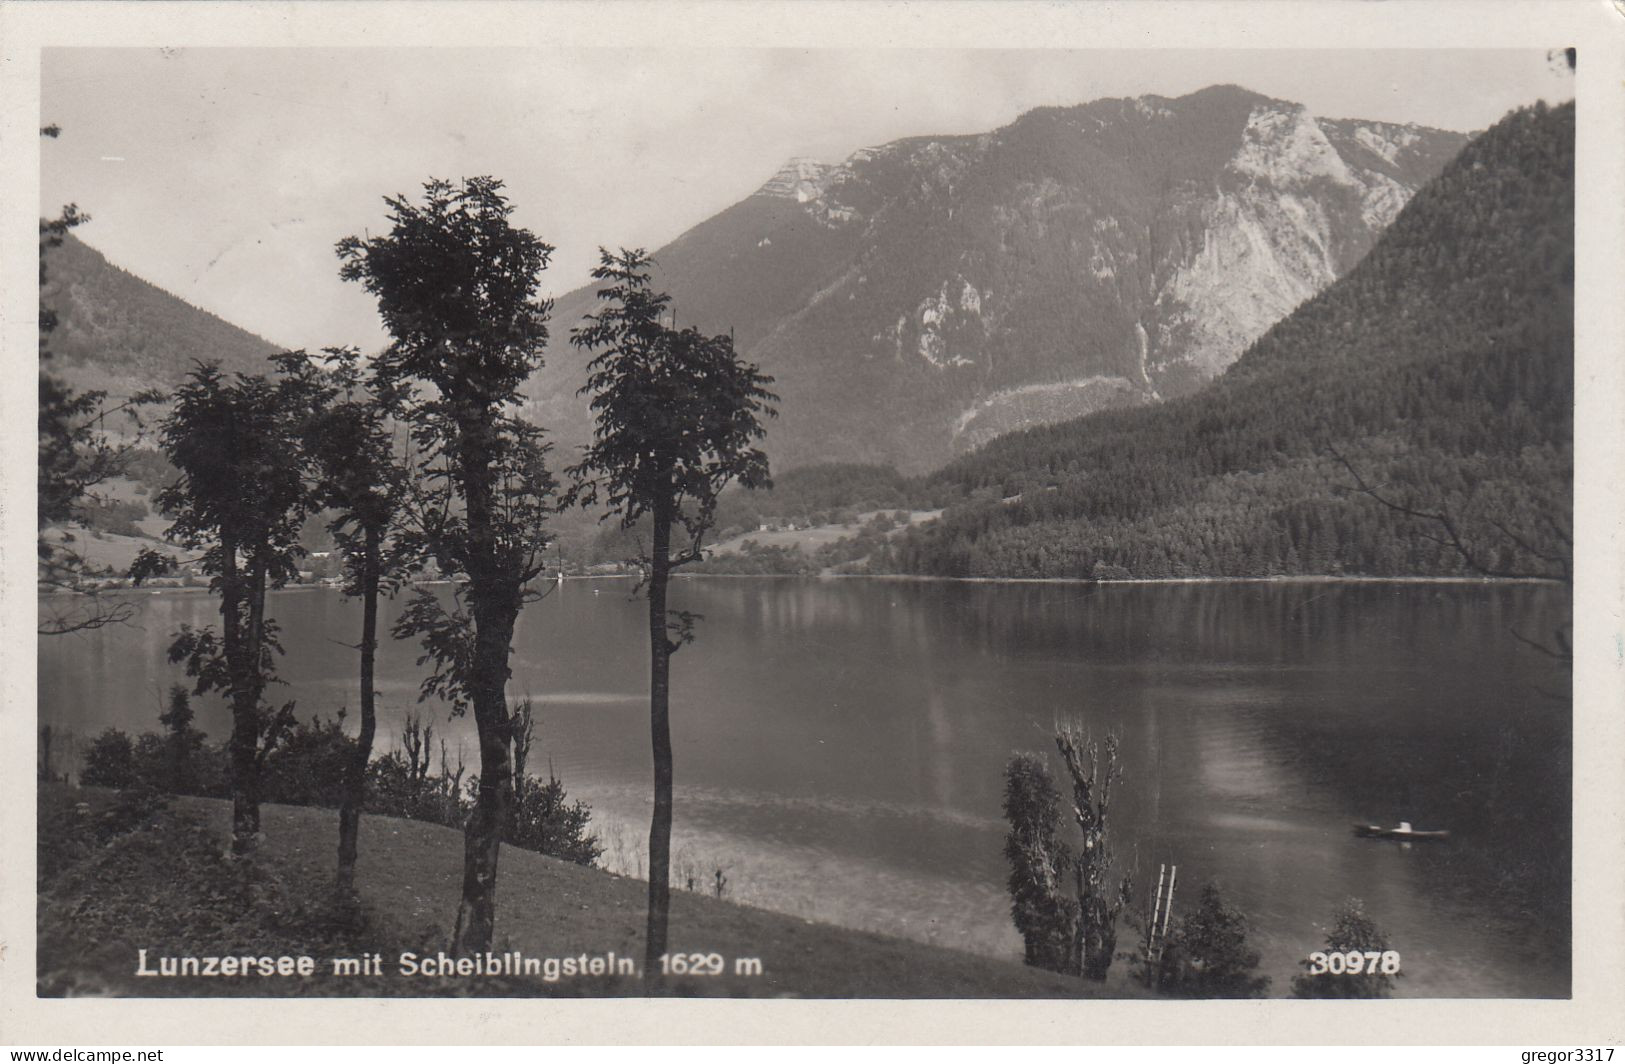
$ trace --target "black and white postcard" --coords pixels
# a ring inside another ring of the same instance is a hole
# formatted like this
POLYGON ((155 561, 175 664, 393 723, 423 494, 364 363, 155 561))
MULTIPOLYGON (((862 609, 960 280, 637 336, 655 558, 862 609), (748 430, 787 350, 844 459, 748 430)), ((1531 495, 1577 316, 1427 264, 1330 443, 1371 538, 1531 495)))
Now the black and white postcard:
POLYGON ((1608 4, 1327 4, 5 5, 6 36, 6 914, 0 1023, 25 1039, 138 1041, 205 1039, 241 1009, 266 1040, 1023 1039, 1020 1016, 1064 1017, 1042 1037, 1127 1041, 1242 1040, 1596 1041, 1621 988, 1620 454, 1621 18, 1608 4), (519 1035, 481 1019, 519 1010, 551 1019, 519 1035), (465 1001, 423 1033, 423 997, 465 1001), (21 239, 38 215, 37 280, 21 239))

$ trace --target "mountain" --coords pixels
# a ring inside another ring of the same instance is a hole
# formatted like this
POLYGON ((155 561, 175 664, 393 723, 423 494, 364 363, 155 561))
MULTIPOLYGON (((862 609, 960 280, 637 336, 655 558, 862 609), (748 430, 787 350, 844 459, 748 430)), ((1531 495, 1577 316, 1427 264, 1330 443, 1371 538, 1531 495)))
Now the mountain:
MULTIPOLYGON (((1038 109, 987 135, 915 137, 859 151, 837 165, 793 159, 752 195, 658 249, 656 284, 673 295, 680 324, 733 333, 740 351, 774 377, 783 402, 767 448, 779 469, 818 461, 890 462, 910 471, 925 470, 1011 429, 1187 394, 1221 372, 1264 330, 1357 263, 1411 195, 1467 142, 1463 134, 1376 122, 1316 119, 1301 106, 1222 85, 1173 100, 1153 96, 1038 109)), ((589 429, 576 393, 584 379, 582 354, 555 343, 547 367, 532 383, 533 415, 566 443, 584 439, 589 429)), ((559 336, 594 308, 590 288, 559 298, 554 319, 559 336)))
POLYGON ((1346 572, 1379 575, 1472 574, 1441 522, 1410 520, 1349 488, 1358 477, 1412 510, 1448 514, 1460 538, 1485 567, 1560 575, 1570 549, 1574 382, 1573 343, 1574 117, 1573 104, 1516 111, 1473 141, 1415 196, 1357 266, 1265 333, 1225 374, 1197 393, 1154 406, 1112 411, 1005 436, 923 480, 914 490, 953 502, 940 522, 905 539, 889 564, 906 571, 955 575, 1148 577, 1346 572))
POLYGON ((223 320, 108 262, 101 253, 69 233, 61 246, 45 252, 47 274, 40 301, 58 314, 58 325, 48 338, 52 355, 47 368, 76 390, 98 389, 116 396, 151 387, 173 389, 198 359, 219 360, 228 371, 267 372, 268 358, 280 348, 223 320))

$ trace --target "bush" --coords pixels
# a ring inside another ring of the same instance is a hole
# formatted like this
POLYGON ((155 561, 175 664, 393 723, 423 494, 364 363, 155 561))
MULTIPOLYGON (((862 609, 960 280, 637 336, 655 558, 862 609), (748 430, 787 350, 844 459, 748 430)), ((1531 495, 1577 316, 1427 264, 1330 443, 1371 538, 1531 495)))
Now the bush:
MULTIPOLYGON (((165 734, 145 733, 135 740, 111 727, 89 745, 81 778, 86 785, 217 797, 226 793, 227 750, 205 742, 206 735, 192 727, 193 714, 186 689, 178 686, 171 690, 169 707, 161 717, 165 734)), ((364 813, 400 817, 461 829, 478 779, 465 779, 460 752, 454 766, 442 739, 439 776, 429 772, 433 728, 410 718, 402 740, 407 750, 375 758, 368 766, 364 813)), ((261 775, 261 801, 337 809, 342 803, 346 770, 355 742, 345 734, 343 710, 334 719, 299 722, 267 757, 261 775)), ((519 768, 506 843, 592 867, 604 849, 589 827, 590 807, 582 801, 569 802, 563 785, 556 777, 544 782, 524 774, 519 768)))
POLYGON ((1165 992, 1187 998, 1249 998, 1265 996, 1270 982, 1269 977, 1254 974, 1260 958, 1258 952, 1247 946, 1247 922, 1243 913, 1224 904, 1217 885, 1210 883, 1203 886, 1197 910, 1181 918, 1167 940, 1159 976, 1159 987, 1165 992))
POLYGON ((309 725, 298 723, 275 750, 267 756, 261 778, 261 801, 337 808, 343 797, 345 770, 354 749, 354 742, 345 735, 343 729, 344 714, 341 710, 337 718, 325 722, 313 717, 309 725))
POLYGON ((590 808, 583 801, 567 802, 564 786, 557 778, 550 777, 546 784, 529 777, 517 782, 510 825, 506 840, 509 844, 591 867, 604 851, 596 835, 589 833, 590 808))
POLYGON ((135 749, 129 736, 122 731, 109 727, 91 743, 85 755, 81 781, 83 785, 119 788, 131 787, 136 778, 135 749))
MULTIPOLYGON (((441 775, 428 775, 426 761, 417 761, 396 751, 374 760, 369 767, 366 813, 393 816, 460 828, 472 805, 470 796, 478 787, 477 775, 463 783, 461 765, 455 773, 443 766, 441 775)), ((569 802, 562 782, 552 777, 545 784, 531 776, 517 777, 510 809, 511 816, 504 843, 593 867, 604 850, 597 836, 589 832, 590 807, 582 801, 569 802)))
POLYGON ((83 785, 116 788, 141 787, 155 792, 219 797, 226 793, 227 752, 222 746, 206 744, 206 734, 191 726, 194 718, 187 689, 178 685, 171 688, 169 706, 159 717, 165 728, 163 734, 145 733, 133 740, 124 732, 109 727, 91 743, 85 754, 80 780, 83 785))
MULTIPOLYGON (((1312 974, 1313 963, 1306 959, 1302 964, 1306 971, 1292 979, 1291 992, 1295 998, 1342 998, 1371 999, 1388 997, 1394 985, 1396 976, 1380 972, 1312 974)), ((1362 901, 1351 897, 1337 914, 1332 929, 1326 936, 1326 952, 1385 952, 1390 948, 1388 939, 1366 913, 1362 901)))
POLYGON ((392 816, 440 824, 450 827, 461 827, 463 811, 462 799, 453 781, 443 777, 431 777, 426 774, 427 762, 423 762, 416 772, 400 752, 392 752, 372 761, 369 766, 365 811, 370 814, 392 816))

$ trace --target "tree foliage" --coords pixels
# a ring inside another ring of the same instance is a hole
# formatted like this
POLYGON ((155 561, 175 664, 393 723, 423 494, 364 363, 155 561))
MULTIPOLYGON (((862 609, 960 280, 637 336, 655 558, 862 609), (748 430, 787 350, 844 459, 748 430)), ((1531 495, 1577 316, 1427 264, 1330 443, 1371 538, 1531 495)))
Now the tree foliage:
POLYGON ((1247 943, 1248 926, 1245 914, 1225 904, 1217 884, 1207 883, 1202 887, 1197 909, 1181 917, 1167 939, 1162 959, 1159 986, 1164 992, 1190 998, 1251 998, 1265 996, 1270 982, 1269 977, 1255 974, 1261 955, 1247 943))
MULTIPOLYGON (((229 753, 192 726, 186 688, 172 688, 168 708, 160 716, 163 732, 131 735, 109 727, 84 749, 78 777, 84 785, 124 789, 136 787, 162 793, 213 796, 224 795, 229 753), (176 772, 177 754, 185 758, 181 772, 176 772)), ((471 810, 477 785, 469 787, 460 749, 453 758, 441 738, 438 773, 433 764, 434 728, 408 713, 397 747, 368 764, 364 806, 368 814, 417 820, 460 829, 471 810)), ((262 781, 262 799, 285 804, 341 809, 347 797, 348 776, 356 745, 345 733, 345 712, 341 709, 335 718, 298 720, 266 759, 262 781)), ((545 780, 531 775, 520 766, 515 778, 516 796, 504 843, 593 867, 603 852, 603 844, 592 830, 590 805, 570 798, 562 782, 550 772, 545 780)))
POLYGON ((116 788, 130 787, 136 780, 135 748, 130 736, 121 730, 109 727, 91 742, 85 753, 79 779, 83 785, 116 788))
POLYGON ((343 558, 344 591, 348 595, 361 597, 368 578, 368 535, 377 541, 380 590, 387 593, 398 587, 414 561, 395 537, 410 491, 409 471, 397 450, 393 416, 399 397, 367 372, 355 347, 325 349, 320 363, 302 351, 286 353, 277 359, 282 373, 312 394, 301 442, 310 458, 314 503, 326 511, 328 530, 343 558))
POLYGON ((670 563, 675 566, 697 558, 706 532, 711 528, 722 488, 733 482, 747 489, 771 486, 766 455, 754 445, 764 436, 761 419, 775 417, 777 397, 765 389, 773 381, 736 356, 730 335, 707 336, 692 327, 679 330, 664 323, 670 298, 650 288, 652 260, 640 249, 613 254, 604 250, 592 278, 606 284, 597 291, 602 308, 572 332, 572 344, 595 353, 584 389, 596 416, 595 439, 571 474, 578 478, 577 499, 588 505, 603 502, 626 528, 664 508, 668 519, 687 531, 690 546, 670 563))
POLYGON ((281 652, 277 623, 266 615, 266 593, 297 575, 300 527, 315 503, 306 483, 306 455, 301 434, 314 396, 304 382, 286 377, 274 382, 263 376, 242 374, 229 378, 213 364, 199 364, 176 394, 162 429, 163 448, 180 475, 158 498, 159 507, 172 521, 167 537, 185 547, 203 552, 199 562, 220 602, 221 628, 182 626, 169 650, 170 661, 183 664, 197 695, 220 689, 230 699, 233 713, 231 786, 234 808, 233 845, 239 852, 251 849, 259 830, 259 775, 265 759, 292 722, 292 702, 273 708, 264 696, 275 679, 275 659, 281 652))

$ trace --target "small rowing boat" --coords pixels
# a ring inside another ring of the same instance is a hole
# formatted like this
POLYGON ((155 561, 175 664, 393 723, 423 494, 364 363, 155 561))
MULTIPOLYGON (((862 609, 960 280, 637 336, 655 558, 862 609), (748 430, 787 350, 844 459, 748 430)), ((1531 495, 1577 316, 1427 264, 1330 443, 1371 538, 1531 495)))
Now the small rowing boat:
POLYGON ((1415 830, 1409 822, 1401 822, 1398 826, 1390 828, 1369 824, 1354 824, 1354 834, 1359 837, 1419 841, 1442 840, 1449 838, 1449 830, 1415 830))

